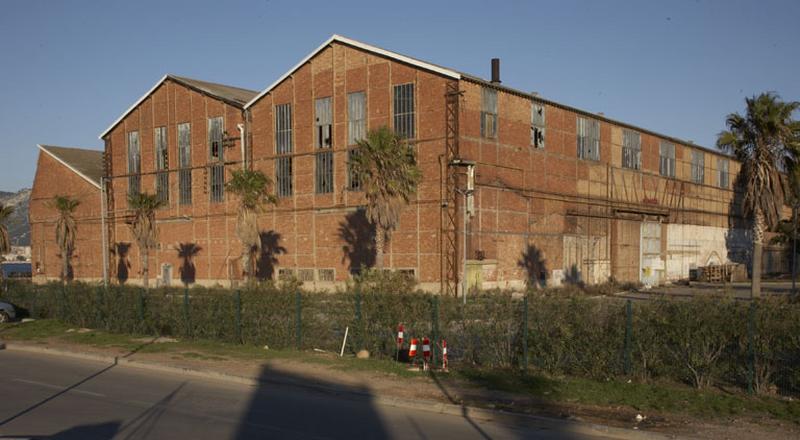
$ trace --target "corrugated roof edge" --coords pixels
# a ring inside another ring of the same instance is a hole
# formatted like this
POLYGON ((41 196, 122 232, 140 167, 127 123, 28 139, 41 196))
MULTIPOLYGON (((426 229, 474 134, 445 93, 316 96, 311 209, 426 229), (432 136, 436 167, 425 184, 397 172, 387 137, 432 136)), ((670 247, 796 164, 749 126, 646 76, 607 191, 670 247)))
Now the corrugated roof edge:
MULTIPOLYGON (((170 74, 166 74, 131 106, 98 137, 102 140, 110 132, 129 114, 168 79, 169 79, 204 94, 228 103, 238 108, 244 108, 243 103, 213 94, 206 90, 203 90, 185 81, 192 78, 181 77, 170 74)), ((249 90, 233 86, 223 85, 225 84, 213 83, 222 86, 229 87, 241 90, 249 90)), ((197 80, 197 81, 209 83, 208 81, 197 80)), ((256 91, 250 91, 256 93, 256 91)))
POLYGON ((74 166, 68 163, 56 154, 48 149, 49 147, 62 148, 68 148, 90 152, 97 152, 102 157, 103 152, 100 150, 72 147, 66 147, 50 145, 37 144, 38 148, 63 165, 91 184, 101 190, 101 183, 94 180, 75 168, 74 166))
POLYGON ((339 35, 335 34, 328 39, 250 101, 244 105, 245 110, 250 107, 312 58, 335 41, 371 52, 456 79, 462 79, 502 90, 509 93, 520 95, 527 98, 568 110, 606 122, 642 132, 676 143, 692 148, 696 148, 706 152, 730 158, 736 160, 734 156, 726 152, 696 144, 687 140, 664 134, 651 130, 574 107, 527 93, 513 88, 494 83, 479 77, 444 67, 384 49, 339 35))
POLYGON ((536 101, 569 110, 598 120, 645 133, 676 143, 692 148, 696 148, 706 152, 726 157, 738 161, 732 154, 719 150, 700 145, 687 140, 664 134, 645 128, 594 113, 575 107, 528 93, 506 86, 494 83, 479 77, 461 72, 462 79, 485 86, 494 88, 508 93, 515 94, 536 101))
POLYGON ((334 34, 285 73, 250 101, 243 106, 246 110, 259 100, 320 52, 334 42, 337 42, 361 49, 427 70, 435 72, 454 79, 460 79, 461 76, 459 72, 439 66, 394 52, 383 49, 336 34, 334 34))

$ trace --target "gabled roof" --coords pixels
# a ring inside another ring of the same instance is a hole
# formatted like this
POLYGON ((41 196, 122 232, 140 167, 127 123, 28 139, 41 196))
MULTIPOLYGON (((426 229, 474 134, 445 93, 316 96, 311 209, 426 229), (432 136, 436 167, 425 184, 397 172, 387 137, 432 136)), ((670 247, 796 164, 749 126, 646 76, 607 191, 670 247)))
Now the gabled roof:
POLYGON ((364 50, 368 52, 386 57, 426 70, 433 72, 455 79, 460 79, 461 75, 459 72, 397 53, 383 49, 338 35, 334 34, 327 40, 264 90, 257 95, 243 106, 247 109, 273 89, 320 52, 333 43, 337 42, 364 50))
POLYGON ((103 176, 103 151, 69 147, 63 147, 37 144, 38 148, 43 152, 47 154, 97 188, 101 188, 101 180, 103 176))
POLYGON ((643 132, 663 139, 723 156, 732 156, 725 152, 698 145, 694 142, 663 134, 604 116, 547 99, 542 98, 537 94, 532 94, 486 80, 477 76, 461 72, 384 49, 334 34, 322 44, 268 87, 244 105, 245 110, 250 107, 320 52, 333 43, 337 42, 357 48, 423 69, 455 79, 469 81, 528 98, 532 100, 548 104, 568 110, 602 121, 643 132))
POLYGON ((190 78, 167 74, 160 79, 155 85, 138 100, 99 136, 101 140, 130 113, 166 81, 170 80, 216 99, 220 100, 238 108, 243 108, 246 103, 259 93, 257 91, 221 84, 198 80, 190 78))

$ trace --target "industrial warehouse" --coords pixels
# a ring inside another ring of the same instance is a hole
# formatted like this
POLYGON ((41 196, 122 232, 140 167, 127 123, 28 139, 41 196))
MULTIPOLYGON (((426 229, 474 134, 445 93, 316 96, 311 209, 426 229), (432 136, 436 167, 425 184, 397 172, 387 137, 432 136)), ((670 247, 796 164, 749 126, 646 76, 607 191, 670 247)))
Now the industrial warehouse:
MULTIPOLYGON (((61 261, 51 233, 56 214, 47 202, 60 193, 80 199, 77 242, 71 270, 74 279, 139 284, 142 271, 129 223, 128 194, 142 192, 155 193, 166 205, 157 212, 158 243, 150 255, 149 270, 161 285, 235 286, 242 281, 241 246, 235 233, 237 202, 224 188, 233 169, 259 169, 272 178, 277 204, 258 215, 262 246, 255 276, 263 281, 292 276, 314 288, 335 288, 375 262, 374 229, 364 213, 365 197, 348 165, 357 143, 368 131, 385 125, 409 140, 423 176, 413 201, 403 209, 399 226, 385 248, 385 267, 412 275, 424 290, 454 295, 464 287, 521 289, 528 285, 595 284, 611 280, 656 285, 687 278, 698 267, 749 262, 750 230, 741 213, 741 201, 735 183, 740 163, 723 153, 507 87, 501 80, 499 60, 492 60, 489 80, 334 35, 261 92, 166 74, 101 134, 105 152, 41 145, 30 210, 34 278, 38 283, 60 278, 61 261)), ((766 249, 763 272, 785 271, 781 249, 766 249)))

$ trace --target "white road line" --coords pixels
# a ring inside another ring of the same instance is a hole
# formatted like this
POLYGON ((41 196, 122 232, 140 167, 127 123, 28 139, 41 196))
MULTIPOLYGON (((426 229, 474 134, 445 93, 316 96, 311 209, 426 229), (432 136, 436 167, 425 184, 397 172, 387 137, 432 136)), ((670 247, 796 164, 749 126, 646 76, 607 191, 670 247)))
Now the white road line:
MULTIPOLYGON (((14 377, 13 381, 30 384, 61 391, 67 389, 66 387, 35 381, 23 379, 15 378, 14 377)), ((74 388, 69 390, 69 392, 79 393, 96 397, 107 397, 103 394, 87 391, 74 388)))

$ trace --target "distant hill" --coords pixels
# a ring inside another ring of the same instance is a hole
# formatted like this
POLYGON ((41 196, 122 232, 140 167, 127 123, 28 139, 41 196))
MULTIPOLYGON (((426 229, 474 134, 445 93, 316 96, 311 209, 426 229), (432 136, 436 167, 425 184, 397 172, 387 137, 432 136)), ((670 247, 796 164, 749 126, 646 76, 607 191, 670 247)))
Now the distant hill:
POLYGON ((6 223, 11 240, 11 244, 15 246, 30 246, 30 227, 28 219, 29 204, 31 192, 31 189, 23 189, 15 193, 6 192, 0 191, 0 202, 4 205, 14 206, 14 211, 10 218, 6 223))

